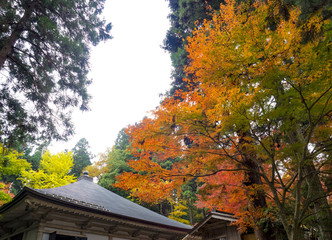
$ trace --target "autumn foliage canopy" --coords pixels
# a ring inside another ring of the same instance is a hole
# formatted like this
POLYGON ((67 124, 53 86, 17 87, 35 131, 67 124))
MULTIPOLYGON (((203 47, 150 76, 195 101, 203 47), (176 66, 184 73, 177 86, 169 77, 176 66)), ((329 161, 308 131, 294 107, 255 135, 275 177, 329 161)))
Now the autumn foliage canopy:
MULTIPOLYGON (((304 21, 300 20, 300 9, 292 8, 282 17, 277 0, 266 3, 244 4, 238 5, 233 1, 228 1, 212 19, 198 26, 188 40, 187 52, 191 63, 186 67, 188 91, 177 91, 175 96, 164 99, 161 105, 152 112, 152 116, 127 129, 132 141, 131 150, 135 157, 129 164, 136 172, 125 173, 120 176, 118 186, 130 190, 132 195, 148 202, 157 202, 175 193, 179 195, 182 184, 196 178, 201 185, 199 192, 200 197, 199 206, 218 209, 235 213, 243 227, 255 225, 258 218, 280 218, 283 225, 299 226, 304 220, 309 211, 309 206, 315 202, 313 195, 318 194, 313 191, 302 192, 305 182, 310 190, 317 176, 322 179, 324 169, 331 165, 328 153, 330 146, 331 126, 331 50, 331 22, 316 14, 304 21), (263 191, 267 201, 267 207, 271 210, 251 208, 249 203, 255 198, 255 193, 263 191), (261 184, 247 184, 248 172, 254 172, 261 180, 261 184), (173 165, 169 168, 163 168, 161 163, 173 158, 173 165), (293 208, 291 214, 284 209, 293 208)), ((324 194, 329 194, 322 181, 318 181, 318 188, 325 189, 324 194)))

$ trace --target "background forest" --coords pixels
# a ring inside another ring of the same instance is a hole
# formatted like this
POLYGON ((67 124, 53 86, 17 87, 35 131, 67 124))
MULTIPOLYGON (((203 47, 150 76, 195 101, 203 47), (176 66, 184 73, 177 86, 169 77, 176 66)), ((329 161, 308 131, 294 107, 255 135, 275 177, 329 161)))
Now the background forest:
POLYGON ((67 140, 72 134, 71 112, 73 108, 88 109, 89 55, 91 46, 110 39, 111 24, 100 18, 105 1, 39 1, 17 0, 13 1, 1 1, 0 70, 2 74, 0 80, 0 205, 8 202, 25 186, 35 188, 49 188, 65 185, 75 181, 85 169, 105 188, 175 220, 192 225, 198 222, 212 209, 233 213, 238 219, 237 224, 241 232, 254 232, 257 239, 332 239, 331 194, 332 190, 331 133, 331 103, 332 93, 331 70, 332 14, 330 1, 302 0, 237 1, 233 0, 169 0, 171 26, 165 37, 163 48, 170 53, 173 68, 171 88, 163 96, 159 105, 149 116, 130 126, 126 126, 120 131, 113 147, 108 149, 93 163, 88 141, 83 137, 73 148, 53 155, 47 149, 51 139, 67 140))

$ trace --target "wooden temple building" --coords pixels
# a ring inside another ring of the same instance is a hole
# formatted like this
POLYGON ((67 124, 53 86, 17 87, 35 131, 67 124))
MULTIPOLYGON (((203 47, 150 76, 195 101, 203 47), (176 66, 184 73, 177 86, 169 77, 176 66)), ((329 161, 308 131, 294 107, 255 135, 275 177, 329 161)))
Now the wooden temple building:
POLYGON ((91 177, 86 172, 77 182, 59 187, 47 189, 34 189, 26 187, 9 203, 0 208, 0 240, 139 240, 223 240, 250 240, 255 238, 248 238, 239 234, 236 228, 232 223, 237 220, 232 215, 224 212, 212 211, 201 221, 193 227, 170 219, 143 207, 124 198, 94 183, 91 177))
POLYGON ((236 227, 233 223, 237 220, 233 216, 233 214, 217 211, 213 210, 213 211, 209 213, 206 217, 193 227, 183 239, 184 240, 244 240, 251 239, 249 238, 243 238, 246 236, 241 236, 236 227))
POLYGON ((64 186, 48 189, 34 189, 25 187, 11 202, 5 205, 0 208, 0 240, 130 240, 134 240, 138 239, 147 240, 173 240, 182 239, 192 227, 165 217, 128 200, 94 183, 90 177, 85 173, 77 182, 64 186))

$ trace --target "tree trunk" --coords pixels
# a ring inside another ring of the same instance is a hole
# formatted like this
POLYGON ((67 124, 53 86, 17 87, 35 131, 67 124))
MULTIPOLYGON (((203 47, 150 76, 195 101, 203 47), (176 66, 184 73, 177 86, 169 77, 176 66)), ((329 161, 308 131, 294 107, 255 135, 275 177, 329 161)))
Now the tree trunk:
POLYGON ((194 225, 194 218, 193 205, 192 201, 189 197, 188 200, 188 205, 189 217, 190 225, 194 225))
POLYGON ((299 226, 296 226, 295 228, 294 226, 291 232, 288 237, 289 239, 290 240, 302 240, 303 238, 303 232, 302 234, 299 226))
MULTIPOLYGON (((328 203, 326 193, 325 193, 319 177, 319 173, 315 167, 312 160, 307 158, 310 154, 306 146, 303 151, 302 156, 304 157, 300 160, 304 162, 301 168, 303 173, 304 179, 310 193, 307 200, 311 201, 312 198, 313 209, 310 209, 313 213, 317 223, 318 223, 318 227, 320 238, 320 240, 331 240, 332 238, 331 226, 332 222, 332 216, 331 209, 328 203)), ((299 131, 293 133, 288 136, 290 136, 291 144, 295 144, 299 142, 304 141, 305 137, 301 135, 299 131)))
MULTIPOLYGON (((246 148, 246 145, 253 144, 244 139, 245 135, 246 136, 250 134, 238 132, 239 136, 240 136, 239 145, 240 150, 243 157, 243 164, 248 170, 245 174, 245 179, 243 183, 246 186, 262 185, 261 177, 258 173, 259 171, 259 167, 255 161, 256 157, 254 153, 246 148)), ((249 208, 251 208, 259 210, 267 208, 267 205, 264 190, 259 190, 256 194, 248 196, 250 200, 249 204, 249 208)), ((273 233, 272 229, 267 229, 259 223, 260 219, 254 219, 256 225, 255 232, 256 239, 261 240, 273 240, 274 238, 272 234, 273 233)))
MULTIPOLYGON (((262 185, 262 181, 261 178, 257 172, 258 172, 258 167, 256 163, 252 160, 250 159, 245 159, 245 163, 244 161, 245 166, 249 168, 249 169, 246 173, 246 179, 245 179, 243 184, 247 186, 260 185, 262 185)), ((250 200, 250 204, 253 209, 258 209, 256 210, 264 209, 267 207, 265 195, 264 191, 260 190, 254 195, 249 196, 250 200)), ((274 239, 272 235, 273 232, 272 229, 267 229, 263 226, 261 224, 257 224, 260 219, 255 219, 255 222, 257 227, 255 229, 255 233, 256 239, 263 240, 272 240, 274 239)))
POLYGON ((321 240, 332 240, 332 218, 331 209, 328 203, 326 195, 324 191, 316 169, 312 162, 304 164, 303 171, 306 176, 307 174, 306 182, 312 193, 311 195, 315 198, 313 202, 313 208, 312 210, 315 215, 316 221, 317 221, 321 240))
POLYGON ((5 62, 8 56, 9 55, 10 55, 12 48, 13 47, 23 31, 26 24, 31 16, 34 6, 34 5, 32 2, 28 7, 24 13, 24 14, 17 24, 16 25, 8 38, 6 39, 4 44, 0 51, 0 69, 2 69, 5 62))

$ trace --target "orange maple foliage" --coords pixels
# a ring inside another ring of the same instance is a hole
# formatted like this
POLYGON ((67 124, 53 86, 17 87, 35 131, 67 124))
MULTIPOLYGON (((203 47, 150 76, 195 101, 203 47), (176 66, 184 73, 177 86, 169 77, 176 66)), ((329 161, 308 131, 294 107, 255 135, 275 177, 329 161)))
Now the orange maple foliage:
POLYGON ((10 185, 11 185, 10 183, 6 184, 2 182, 0 182, 0 206, 10 201, 11 201, 11 200, 14 196, 14 194, 10 192, 10 185))
MULTIPOLYGON (((315 144, 315 140, 325 136, 319 133, 319 126, 326 127, 329 123, 331 84, 331 59, 325 51, 330 42, 324 34, 324 29, 330 22, 316 15, 304 23, 299 21, 300 10, 296 8, 290 10, 286 20, 278 16, 278 1, 256 2, 252 7, 246 4, 236 5, 235 1, 229 0, 226 5, 221 5, 221 11, 214 15, 212 21, 206 21, 193 32, 193 37, 188 38, 188 51, 190 62, 186 69, 188 75, 193 77, 187 80, 188 91, 178 91, 175 97, 166 98, 158 108, 152 112, 153 117, 144 119, 141 123, 127 129, 132 141, 131 150, 135 157, 129 164, 138 173, 127 173, 120 176, 117 186, 132 190, 132 194, 147 201, 155 202, 172 194, 174 189, 180 190, 181 185, 193 178, 197 178, 203 183, 199 206, 214 207, 235 213, 243 227, 250 226, 255 227, 258 219, 272 217, 265 214, 264 209, 251 208, 247 202, 262 190, 269 198, 268 205, 278 206, 284 227, 292 240, 300 225, 299 219, 287 218, 286 205, 293 201, 301 201, 309 198, 298 191, 299 196, 293 198, 291 194, 293 190, 299 189, 305 178, 296 171, 303 168, 314 159, 317 163, 321 162, 315 157, 325 149, 311 150, 309 144, 315 144), (262 179, 263 185, 245 185, 248 171, 257 173, 262 179), (170 169, 162 168, 160 163, 174 158, 174 163, 170 169), (254 169, 249 167, 246 159, 250 159, 255 165, 254 169), (309 40, 304 39, 308 31, 313 37, 309 40)), ((299 205, 301 209, 303 215, 308 211, 307 204, 299 205)))

